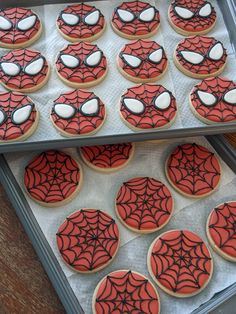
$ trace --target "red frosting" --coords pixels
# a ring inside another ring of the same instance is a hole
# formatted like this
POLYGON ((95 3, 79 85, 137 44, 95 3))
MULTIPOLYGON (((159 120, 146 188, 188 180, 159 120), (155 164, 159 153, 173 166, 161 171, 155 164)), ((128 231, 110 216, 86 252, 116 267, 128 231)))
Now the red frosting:
POLYGON ((166 88, 161 85, 153 84, 141 84, 134 87, 129 88, 122 96, 120 104, 120 111, 123 118, 132 126, 142 129, 148 129, 159 128, 164 126, 169 123, 175 118, 177 110, 176 101, 175 97, 166 88), (124 102, 126 98, 138 100, 142 102, 144 107, 144 111, 140 113, 134 113, 128 109, 124 102), (169 94, 170 98, 170 102, 168 107, 164 109, 161 109, 155 106, 155 101, 158 101, 158 97, 165 92, 169 94))
POLYGON ((70 156, 62 152, 52 150, 50 151, 44 152, 37 156, 33 158, 31 162, 26 166, 24 176, 24 183, 27 190, 31 197, 36 200, 42 202, 46 203, 51 204, 63 201, 70 197, 79 187, 80 182, 81 178, 81 171, 79 166, 77 162, 70 156))
POLYGON ((114 219, 104 212, 94 209, 82 209, 69 216, 59 228, 56 236, 58 248, 65 262, 76 270, 82 272, 86 272, 98 270, 108 264, 115 255, 118 249, 119 241, 119 231, 114 219))
POLYGON ((123 183, 116 197, 116 208, 120 217, 127 226, 133 229, 150 232, 154 231, 162 227, 167 223, 171 216, 173 205, 173 200, 169 189, 161 182, 149 177, 137 177, 123 183))
POLYGON ((213 267, 212 259, 208 248, 199 236, 187 230, 173 230, 164 233, 155 240, 150 255, 150 264, 152 273, 160 285, 172 293, 181 294, 186 296, 191 294, 195 294, 209 282, 213 267))
POLYGON ((75 91, 65 93, 60 95, 54 102, 54 106, 53 106, 51 115, 52 119, 56 126, 66 133, 74 135, 87 134, 95 131, 103 122, 105 118, 105 106, 101 100, 92 92, 90 92, 83 90, 73 90, 75 91), (65 104, 70 105, 68 108, 71 106, 76 110, 74 116, 68 119, 64 119, 57 115, 56 111, 55 113, 56 104, 65 104), (97 112, 93 115, 84 115, 80 108, 87 103, 95 98, 98 104, 98 108, 97 112))
POLYGON ((210 215, 208 222, 208 230, 211 238, 215 245, 224 253, 230 257, 236 259, 236 202, 235 201, 222 204, 213 209, 210 215))
POLYGON ((37 113, 36 109, 34 104, 30 98, 20 93, 16 92, 0 92, 0 117, 1 115, 0 124, 0 140, 3 141, 13 140, 18 138, 22 136, 29 131, 34 124, 36 119, 37 113), (17 113, 19 108, 24 108, 27 112, 25 116, 27 118, 21 123, 17 123, 14 119, 15 113, 17 113), (28 112, 27 107, 29 110, 28 112))
POLYGON ((119 270, 109 274, 99 283, 98 287, 94 296, 94 308, 96 314, 125 313, 141 313, 158 314, 160 310, 160 304, 159 297, 155 289, 149 280, 142 275, 135 272, 124 270, 119 270))
POLYGON ((190 196, 204 196, 212 192, 218 185, 220 180, 221 174, 221 170, 219 162, 215 155, 206 148, 200 145, 187 143, 179 146, 173 151, 167 161, 166 168, 167 174, 169 179, 173 186, 182 192, 190 196))
POLYGON ((2 16, 12 23, 12 27, 8 30, 4 30, 0 28, 0 43, 9 44, 23 44, 25 43, 37 35, 41 27, 41 23, 38 17, 32 10, 23 8, 8 8, 0 11, 0 17, 2 16), (29 29, 24 31, 18 29, 17 26, 18 22, 23 20, 30 16, 36 16, 36 20, 34 25, 29 29))
POLYGON ((133 77, 136 77, 144 80, 147 79, 151 79, 159 77, 162 73, 166 70, 168 63, 167 57, 163 48, 159 44, 154 41, 140 39, 127 44, 126 44, 119 53, 118 64, 125 73, 133 77), (126 62, 123 56, 125 54, 131 56, 138 57, 142 63, 137 67, 133 67, 126 62), (162 57, 160 62, 156 63, 149 60, 149 56, 155 51, 160 49, 162 50, 162 57))
POLYGON ((236 85, 234 82, 224 78, 216 77, 212 77, 214 78, 209 78, 204 80, 196 85, 195 86, 191 93, 191 103, 199 115, 205 119, 215 122, 230 122, 236 120, 236 97, 234 97, 235 101, 234 103, 229 103, 224 100, 225 95, 230 91, 235 90, 236 95, 236 85), (215 96, 215 102, 210 106, 206 106, 200 98, 198 92, 200 91, 205 92, 215 96))

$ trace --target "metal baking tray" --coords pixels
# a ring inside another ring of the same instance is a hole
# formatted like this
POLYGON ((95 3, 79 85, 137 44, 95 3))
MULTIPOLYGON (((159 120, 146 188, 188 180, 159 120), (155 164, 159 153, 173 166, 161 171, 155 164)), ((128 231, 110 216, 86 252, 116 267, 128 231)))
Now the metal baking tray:
MULTIPOLYGON (((12 152, 15 151, 44 150, 49 148, 62 148, 79 146, 105 144, 124 142, 130 142, 160 139, 177 138, 181 137, 209 135, 227 133, 236 131, 236 123, 219 123, 219 124, 194 127, 188 127, 169 129, 163 129, 155 131, 133 132, 118 134, 113 134, 101 136, 97 135, 93 136, 86 136, 78 138, 62 138, 64 137, 49 140, 31 141, 30 138, 25 142, 0 143, 0 153, 12 152)), ((236 0, 218 0, 218 4, 221 10, 229 33, 233 51, 235 54, 236 48, 236 34, 235 30, 236 26, 236 0)), ((2 0, 0 3, 0 8, 19 6, 32 6, 48 4, 63 3, 67 4, 71 2, 81 2, 83 1, 53 0, 30 0, 32 1, 24 0, 2 0)))

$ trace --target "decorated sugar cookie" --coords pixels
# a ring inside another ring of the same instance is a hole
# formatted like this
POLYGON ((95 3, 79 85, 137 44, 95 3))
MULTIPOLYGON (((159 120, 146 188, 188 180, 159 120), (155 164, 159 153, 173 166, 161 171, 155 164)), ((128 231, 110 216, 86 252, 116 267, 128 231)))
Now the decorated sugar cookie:
POLYGON ((40 36, 42 32, 42 26, 41 22, 39 18, 32 10, 19 7, 20 8, 9 8, 0 10, 0 47, 7 48, 20 48, 27 47, 34 43, 40 36))
POLYGON ((218 160, 214 153, 210 151, 206 148, 200 145, 193 143, 185 143, 187 144, 180 145, 175 148, 167 160, 166 165, 166 174, 169 181, 176 190, 182 194, 189 197, 197 198, 206 196, 214 192, 218 186, 220 181, 221 175, 221 168, 218 160))
POLYGON ((24 140, 30 136, 31 136, 37 127, 39 118, 39 113, 36 108, 32 100, 27 96, 17 92, 0 92, 0 142, 6 142, 24 140))
POLYGON ((151 281, 139 273, 129 270, 117 270, 105 276, 98 284, 94 292, 92 303, 93 314, 128 313, 137 313, 160 314, 160 299, 157 291, 151 281))
POLYGON ((215 77, 206 79, 194 86, 194 87, 190 94, 190 105, 193 112, 200 120, 208 124, 218 122, 232 122, 236 121, 236 84, 232 81, 225 78, 215 77))
POLYGON ((164 48, 154 41, 140 39, 127 44, 122 48, 120 52, 117 60, 118 68, 123 76, 132 81, 138 83, 142 83, 153 82, 161 78, 165 73, 167 69, 168 63, 167 57, 164 48))
POLYGON ((161 289, 172 296, 185 298, 186 297, 190 297, 199 293, 206 287, 212 277, 213 269, 213 261, 209 249, 200 237, 194 233, 187 230, 172 230, 164 233, 157 237, 150 246, 147 259, 148 269, 153 279, 161 289))
POLYGON ((124 2, 116 8, 113 13, 112 18, 111 24, 114 30, 118 35, 128 39, 147 38, 153 36, 157 31, 159 27, 160 23, 160 15, 158 10, 153 6, 146 2, 138 1, 132 1, 130 2, 124 2))
POLYGON ((63 259, 66 264, 75 270, 82 273, 89 273, 98 271, 107 266, 113 259, 118 251, 120 238, 118 227, 114 219, 106 213, 100 210, 96 209, 85 208, 75 212, 68 217, 66 219, 59 228, 56 236, 58 248, 63 259))
POLYGON ((230 201, 232 202, 227 202, 217 206, 213 209, 208 218, 206 229, 208 238, 213 249, 224 258, 232 262, 236 262, 236 201, 230 201))
POLYGON ((223 71, 226 64, 227 56, 226 50, 221 42, 216 39, 212 37, 200 36, 193 36, 183 40, 178 44, 174 53, 174 60, 175 64, 179 70, 183 72, 184 74, 194 78, 205 78, 218 75, 223 71))
POLYGON ((17 49, 9 52, 0 58, 0 83, 6 88, 10 90, 16 91, 27 92, 33 92, 41 88, 45 85, 48 80, 50 71, 48 63, 43 55, 39 52, 34 50, 28 49, 17 49))
POLYGON ((203 0, 199 0, 195 1, 191 0, 175 0, 170 4, 168 15, 171 26, 179 33, 186 36, 200 34, 202 35, 207 33, 212 30, 215 25, 216 21, 216 12, 214 8, 210 2, 203 0))
POLYGON ((102 35, 105 28, 105 20, 103 14, 96 7, 83 3, 79 3, 74 5, 70 5, 63 9, 60 13, 57 20, 57 26, 59 31, 64 38, 72 42, 81 41, 91 41, 95 40, 102 35))
POLYGON ((87 165, 95 170, 103 172, 111 172, 116 171, 126 166, 132 158, 134 153, 134 144, 130 143, 123 144, 115 144, 101 145, 85 147, 81 147, 80 150, 81 156, 83 160, 87 165))
POLYGON ((176 100, 172 93, 165 88, 161 85, 147 83, 145 84, 141 84, 130 88, 122 95, 120 103, 120 114, 122 119, 127 125, 129 127, 134 130, 146 130, 159 129, 165 127, 169 127, 174 121, 177 113, 177 109, 176 100))
POLYGON ((150 177, 137 177, 129 180, 121 185, 116 197, 116 212, 121 221, 127 228, 140 233, 150 233, 159 230, 167 224, 171 217, 173 209, 173 199, 169 190, 162 182, 150 177))
POLYGON ((82 170, 78 162, 69 155, 63 152, 54 150, 50 150, 42 153, 32 159, 26 167, 24 175, 24 183, 26 190, 31 198, 43 206, 53 207, 56 206, 60 206, 71 201, 78 193, 80 189, 82 181, 82 170))
POLYGON ((106 115, 105 106, 101 99, 94 94, 93 92, 89 92, 84 90, 76 90, 62 94, 55 100, 52 108, 51 117, 53 124, 56 128, 62 135, 67 136, 90 135, 96 133, 102 126, 105 120, 106 115))
POLYGON ((98 46, 93 44, 82 42, 73 44, 69 44, 68 46, 61 50, 56 60, 56 67, 57 73, 62 81, 66 84, 71 87, 77 88, 84 87, 84 88, 93 86, 99 84, 105 77, 107 73, 107 61, 105 56, 98 46))

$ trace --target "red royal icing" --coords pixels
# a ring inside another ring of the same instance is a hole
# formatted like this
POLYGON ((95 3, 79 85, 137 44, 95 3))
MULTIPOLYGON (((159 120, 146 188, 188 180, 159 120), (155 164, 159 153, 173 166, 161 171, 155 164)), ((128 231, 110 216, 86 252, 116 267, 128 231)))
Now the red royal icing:
POLYGON ((209 282, 213 267, 212 259, 208 248, 199 236, 187 230, 172 230, 164 233, 155 240, 150 255, 150 260, 151 272, 159 283, 166 289, 172 293, 181 294, 186 296, 191 294, 195 294, 209 282))
POLYGON ((134 229, 149 232, 155 231, 165 225, 170 218, 173 206, 173 200, 170 192, 166 186, 161 182, 149 177, 137 177, 123 183, 116 197, 116 208, 119 215, 126 225, 134 229))
POLYGON ((62 152, 53 150, 44 152, 37 156, 32 159, 25 169, 24 178, 24 183, 27 190, 31 197, 36 200, 42 202, 46 203, 51 204, 63 201, 70 197, 79 187, 80 182, 81 178, 81 171, 79 166, 77 162, 70 156, 62 152))
POLYGON ((212 192, 218 185, 220 180, 221 174, 221 170, 219 162, 215 155, 206 148, 200 145, 187 143, 179 146, 173 150, 167 161, 166 169, 168 177, 173 186, 182 192, 190 196, 203 196, 207 194, 212 192))
POLYGON ((96 314, 125 313, 143 313, 158 314, 160 310, 160 304, 159 297, 155 289, 149 280, 142 275, 132 271, 124 270, 119 270, 109 274, 99 283, 98 287, 94 296, 94 306, 96 314))
POLYGON ((65 262, 76 270, 82 272, 86 272, 98 270, 108 264, 115 255, 118 249, 119 241, 119 231, 114 219, 104 212, 94 209, 82 209, 69 216, 59 228, 56 236, 58 248, 65 262))

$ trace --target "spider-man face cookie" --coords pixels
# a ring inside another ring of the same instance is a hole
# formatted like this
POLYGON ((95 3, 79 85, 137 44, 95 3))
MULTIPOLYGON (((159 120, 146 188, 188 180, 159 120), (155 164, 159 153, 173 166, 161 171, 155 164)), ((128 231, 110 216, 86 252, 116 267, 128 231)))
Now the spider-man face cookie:
POLYGON ((158 10, 153 6, 146 2, 138 1, 133 1, 129 2, 124 2, 116 8, 113 13, 111 23, 114 30, 117 34, 125 38, 132 39, 142 38, 146 38, 150 37, 155 34, 159 27, 160 23, 160 15, 158 10))
POLYGON ((144 83, 151 82, 155 81, 159 79, 163 76, 167 69, 168 63, 167 57, 163 47, 154 41, 140 39, 125 45, 120 52, 117 60, 118 68, 122 74, 128 79, 134 82, 139 83, 144 83))
POLYGON ((49 77, 49 66, 44 56, 39 52, 34 50, 28 49, 17 49, 9 52, 0 58, 0 83, 6 88, 15 91, 29 92, 33 92, 41 88, 47 81, 49 77))
POLYGON ((64 83, 70 86, 76 88, 85 87, 90 87, 99 84, 105 77, 107 73, 107 61, 105 56, 98 46, 93 44, 82 42, 77 43, 68 45, 67 47, 60 51, 56 61, 56 67, 57 73, 64 83))
POLYGON ((0 10, 0 47, 7 48, 21 48, 29 46, 39 38, 42 32, 42 26, 41 22, 38 17, 32 10, 23 8, 8 8, 6 9, 0 10))
POLYGON ((173 123, 176 116, 177 110, 176 100, 172 93, 165 88, 161 85, 153 84, 142 84, 130 88, 122 95, 120 103, 120 112, 122 120, 132 129, 137 130, 143 130, 158 129, 164 127, 169 127, 173 123))
POLYGON ((24 140, 30 136, 34 132, 37 127, 39 118, 39 114, 36 109, 35 105, 31 99, 25 95, 17 92, 1 92, 0 95, 0 142, 8 142, 13 141, 24 140))
POLYGON ((203 0, 174 0, 171 4, 169 8, 169 15, 168 13, 170 23, 173 28, 179 33, 186 36, 200 34, 202 35, 207 33, 215 26, 216 20, 216 12, 214 8, 210 2, 203 0))
POLYGON ((193 89, 190 95, 190 102, 191 108, 196 117, 206 123, 225 122, 232 122, 236 120, 236 85, 234 82, 224 78, 216 77, 212 77, 204 80, 196 85, 193 89))
POLYGON ((221 42, 212 37, 200 36, 195 36, 184 39, 177 46, 174 55, 174 61, 178 69, 184 73, 184 74, 194 78, 205 78, 216 75, 220 74, 224 69, 226 62, 227 58, 227 54, 226 50, 221 42))
POLYGON ((57 20, 57 26, 60 32, 64 38, 72 42, 81 41, 92 41, 96 39, 101 36, 105 28, 105 19, 102 13, 96 7, 86 4, 82 3, 68 6, 63 10, 60 13, 57 20))
POLYGON ((105 112, 105 106, 101 100, 94 93, 83 90, 74 90, 74 91, 65 93, 60 95, 54 102, 51 114, 51 119, 54 125, 59 131, 62 135, 67 136, 74 136, 92 134, 96 133, 102 126, 105 120, 106 113, 105 112))

